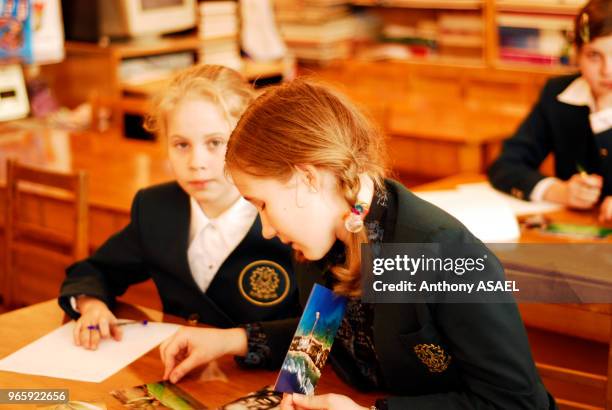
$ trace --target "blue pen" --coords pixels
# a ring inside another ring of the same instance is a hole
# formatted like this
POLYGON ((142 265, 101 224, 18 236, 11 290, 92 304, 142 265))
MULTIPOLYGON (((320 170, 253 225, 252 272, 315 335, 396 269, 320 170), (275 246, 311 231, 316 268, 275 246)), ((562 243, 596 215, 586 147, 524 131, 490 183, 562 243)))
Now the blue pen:
MULTIPOLYGON (((128 320, 120 321, 115 324, 115 326, 123 326, 133 324, 141 324, 145 326, 150 322, 146 319, 144 320, 139 321, 133 320, 128 320)), ((99 325, 90 325, 86 327, 89 330, 100 330, 100 329, 99 325)))

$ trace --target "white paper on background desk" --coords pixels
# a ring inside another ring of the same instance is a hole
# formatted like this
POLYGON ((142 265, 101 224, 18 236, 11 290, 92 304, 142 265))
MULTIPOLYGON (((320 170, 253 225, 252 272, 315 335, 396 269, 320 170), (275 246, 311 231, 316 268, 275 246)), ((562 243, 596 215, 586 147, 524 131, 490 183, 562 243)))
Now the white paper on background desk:
POLYGON ((494 189, 488 182, 461 184, 457 186, 457 190, 469 192, 474 195, 476 201, 482 194, 487 195, 491 193, 499 197, 510 206, 515 216, 519 216, 539 214, 556 211, 562 209, 562 205, 549 202, 534 202, 522 200, 502 192, 494 189))
POLYGON ((180 325, 152 322, 145 325, 138 324, 123 326, 123 339, 118 342, 112 339, 105 339, 100 342, 97 350, 90 350, 74 345, 72 334, 75 322, 71 321, 6 357, 0 361, 0 370, 59 378, 91 382, 101 382, 128 365, 149 351, 177 331, 180 325))
POLYGON ((414 192, 417 196, 441 208, 459 220, 478 238, 484 242, 502 242, 513 241, 519 238, 520 232, 517 220, 509 205, 494 193, 488 192, 480 192, 476 195, 469 190, 449 190, 414 192))

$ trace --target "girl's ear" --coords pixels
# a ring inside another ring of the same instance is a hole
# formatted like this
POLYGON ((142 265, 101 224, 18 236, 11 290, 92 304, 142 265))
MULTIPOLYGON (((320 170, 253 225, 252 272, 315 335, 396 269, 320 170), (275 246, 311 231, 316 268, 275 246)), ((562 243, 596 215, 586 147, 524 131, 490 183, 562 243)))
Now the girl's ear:
POLYGON ((314 193, 318 192, 321 188, 322 182, 322 174, 315 166, 311 165, 295 165, 296 176, 298 183, 302 183, 307 186, 310 192, 314 193))

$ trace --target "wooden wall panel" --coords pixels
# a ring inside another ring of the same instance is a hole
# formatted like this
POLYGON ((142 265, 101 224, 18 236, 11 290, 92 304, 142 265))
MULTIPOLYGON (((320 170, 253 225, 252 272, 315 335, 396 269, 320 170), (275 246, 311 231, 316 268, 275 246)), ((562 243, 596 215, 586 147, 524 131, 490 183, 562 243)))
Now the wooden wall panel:
POLYGON ((610 339, 611 334, 610 313, 605 311, 609 306, 603 307, 596 305, 566 305, 544 304, 521 304, 519 307, 523 321, 530 326, 596 341, 607 343, 610 339))

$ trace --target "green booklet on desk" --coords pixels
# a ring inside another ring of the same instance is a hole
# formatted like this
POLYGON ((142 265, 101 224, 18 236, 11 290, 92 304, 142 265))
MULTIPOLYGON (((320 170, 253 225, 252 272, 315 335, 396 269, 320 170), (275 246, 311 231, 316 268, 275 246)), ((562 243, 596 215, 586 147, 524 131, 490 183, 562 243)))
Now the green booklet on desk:
POLYGON ((612 228, 607 228, 594 225, 584 225, 565 223, 550 223, 542 229, 544 232, 563 236, 567 236, 585 239, 586 238, 593 238, 598 239, 605 238, 612 235, 612 228))

